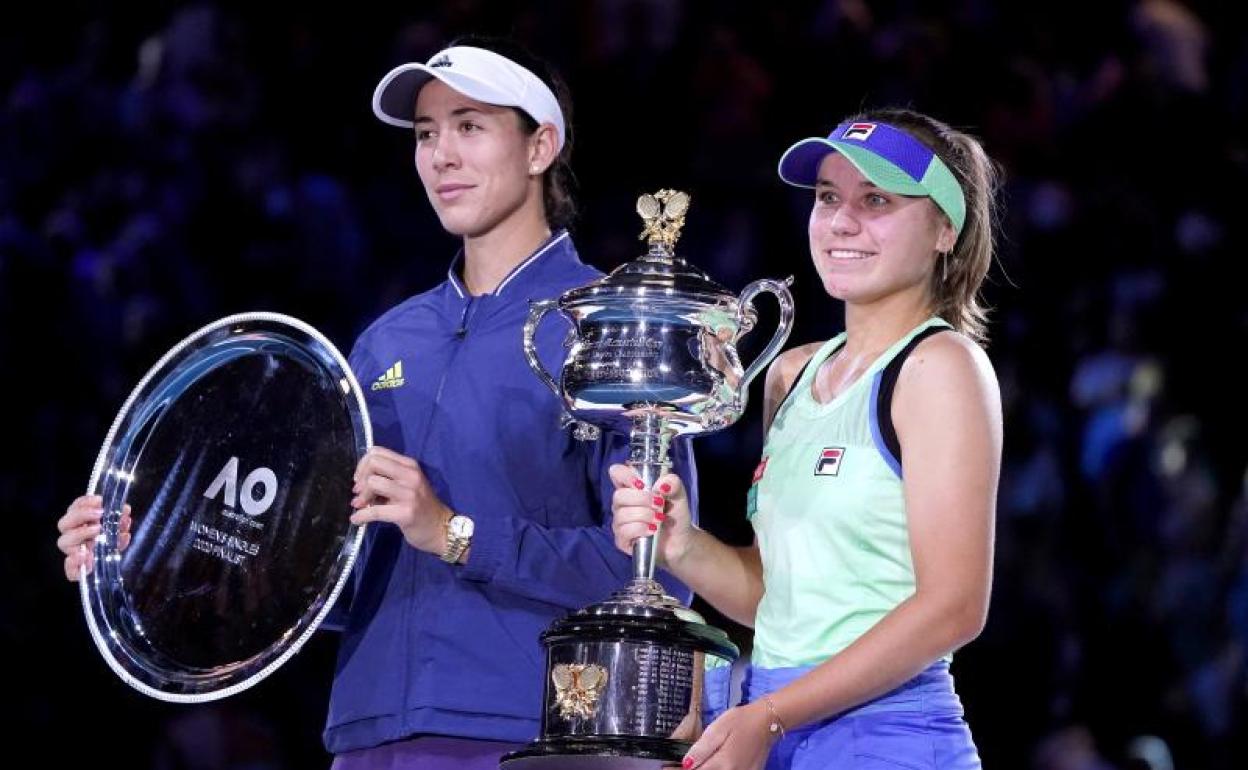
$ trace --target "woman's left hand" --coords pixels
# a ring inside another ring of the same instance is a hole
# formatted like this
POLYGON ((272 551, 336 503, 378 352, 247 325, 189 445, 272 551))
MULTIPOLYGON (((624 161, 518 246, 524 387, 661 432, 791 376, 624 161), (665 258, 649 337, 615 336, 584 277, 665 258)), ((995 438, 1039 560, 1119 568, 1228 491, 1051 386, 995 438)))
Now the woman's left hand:
POLYGON ((779 736, 770 732, 771 717, 764 703, 755 702, 728 710, 712 723, 687 753, 683 765, 684 770, 757 770, 763 767, 772 745, 779 736))
POLYGON ((357 510, 350 517, 351 523, 360 526, 368 522, 383 521, 397 524, 409 545, 426 552, 440 554, 446 543, 445 523, 453 513, 436 495, 416 460, 380 446, 373 446, 358 463, 355 473, 351 506, 357 510))

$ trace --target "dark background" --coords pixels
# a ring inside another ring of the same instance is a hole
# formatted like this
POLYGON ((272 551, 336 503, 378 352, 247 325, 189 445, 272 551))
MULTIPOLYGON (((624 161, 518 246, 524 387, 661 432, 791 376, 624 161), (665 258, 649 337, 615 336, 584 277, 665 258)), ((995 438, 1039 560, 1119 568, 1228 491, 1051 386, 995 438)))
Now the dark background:
MULTIPOLYGON (((375 121, 369 108, 373 85, 396 63, 424 59, 459 33, 511 34, 560 68, 572 87, 582 214, 573 229, 583 258, 607 270, 641 253, 633 202, 639 193, 674 186, 694 196, 682 253, 735 291, 754 278, 796 275, 797 322, 790 345, 825 338, 840 330, 841 310, 825 296, 810 267, 804 228, 810 197, 781 185, 773 169, 782 150, 863 106, 910 105, 977 133, 1004 169, 1002 240, 986 294, 994 310, 989 351, 1004 388, 1006 432, 993 603, 985 634, 955 656, 954 673, 987 768, 1139 768, 1147 735, 1161 738, 1178 768, 1241 768, 1248 762, 1245 646, 1248 642, 1248 528, 1240 368, 1248 321, 1241 295, 1242 201, 1248 174, 1248 34, 1233 3, 1170 0, 1048 3, 814 1, 790 3, 612 0, 530 3, 447 0, 402 6, 120 3, 46 3, 0 12, 0 352, 7 398, 0 509, 12 524, 0 573, 0 636, 8 666, 7 743, 50 753, 55 765, 116 759, 133 768, 324 768, 320 736, 336 644, 321 633, 282 670, 247 693, 210 706, 171 706, 145 698, 118 681, 96 653, 54 546, 56 517, 85 488, 95 453, 125 395, 163 351, 197 327, 229 313, 259 309, 295 314, 343 347, 380 311, 441 279, 456 246, 433 218, 411 164, 411 136, 375 121)), ((698 441, 706 526, 730 540, 748 540, 742 501, 761 442, 756 406, 736 427, 698 441)))

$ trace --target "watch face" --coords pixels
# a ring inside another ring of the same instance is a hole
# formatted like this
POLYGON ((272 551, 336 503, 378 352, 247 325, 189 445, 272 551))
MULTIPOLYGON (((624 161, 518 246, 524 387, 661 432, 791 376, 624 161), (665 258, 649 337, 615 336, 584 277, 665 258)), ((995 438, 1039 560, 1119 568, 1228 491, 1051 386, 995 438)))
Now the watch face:
POLYGON ((449 529, 452 535, 456 537, 471 537, 474 530, 474 522, 466 516, 459 515, 452 518, 449 523, 449 529))

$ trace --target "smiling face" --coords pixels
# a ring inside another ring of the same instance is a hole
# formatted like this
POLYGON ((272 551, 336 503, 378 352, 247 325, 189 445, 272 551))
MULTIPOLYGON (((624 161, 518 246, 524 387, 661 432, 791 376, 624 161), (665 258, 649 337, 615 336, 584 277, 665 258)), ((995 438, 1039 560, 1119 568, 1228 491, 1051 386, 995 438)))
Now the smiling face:
POLYGON ((904 196, 882 190, 871 183, 842 153, 832 152, 821 161, 815 192, 816 196, 809 220, 809 241, 814 264, 828 294, 849 303, 868 304, 900 292, 927 293, 937 253, 952 249, 957 237, 947 219, 929 198, 904 196))
POLYGON ((415 165, 427 195, 444 228, 454 235, 471 238, 482 235, 528 206, 542 206, 540 176, 531 174, 535 162, 543 169, 547 163, 521 128, 519 116, 512 108, 485 104, 460 94, 435 78, 420 90, 415 107, 414 127, 416 138, 415 165))

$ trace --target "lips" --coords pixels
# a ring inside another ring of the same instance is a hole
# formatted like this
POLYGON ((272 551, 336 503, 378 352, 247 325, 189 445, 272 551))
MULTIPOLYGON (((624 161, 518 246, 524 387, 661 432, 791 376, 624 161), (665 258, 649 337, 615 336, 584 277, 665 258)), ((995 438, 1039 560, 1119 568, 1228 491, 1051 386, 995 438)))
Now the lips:
POLYGON ((462 196, 468 190, 472 189, 473 185, 458 183, 446 183, 435 186, 435 193, 439 199, 447 202, 452 201, 462 196))
POLYGON ((830 249, 825 251, 825 255, 832 259, 840 261, 855 261, 867 259, 874 256, 874 252, 870 252, 850 249, 830 249))

